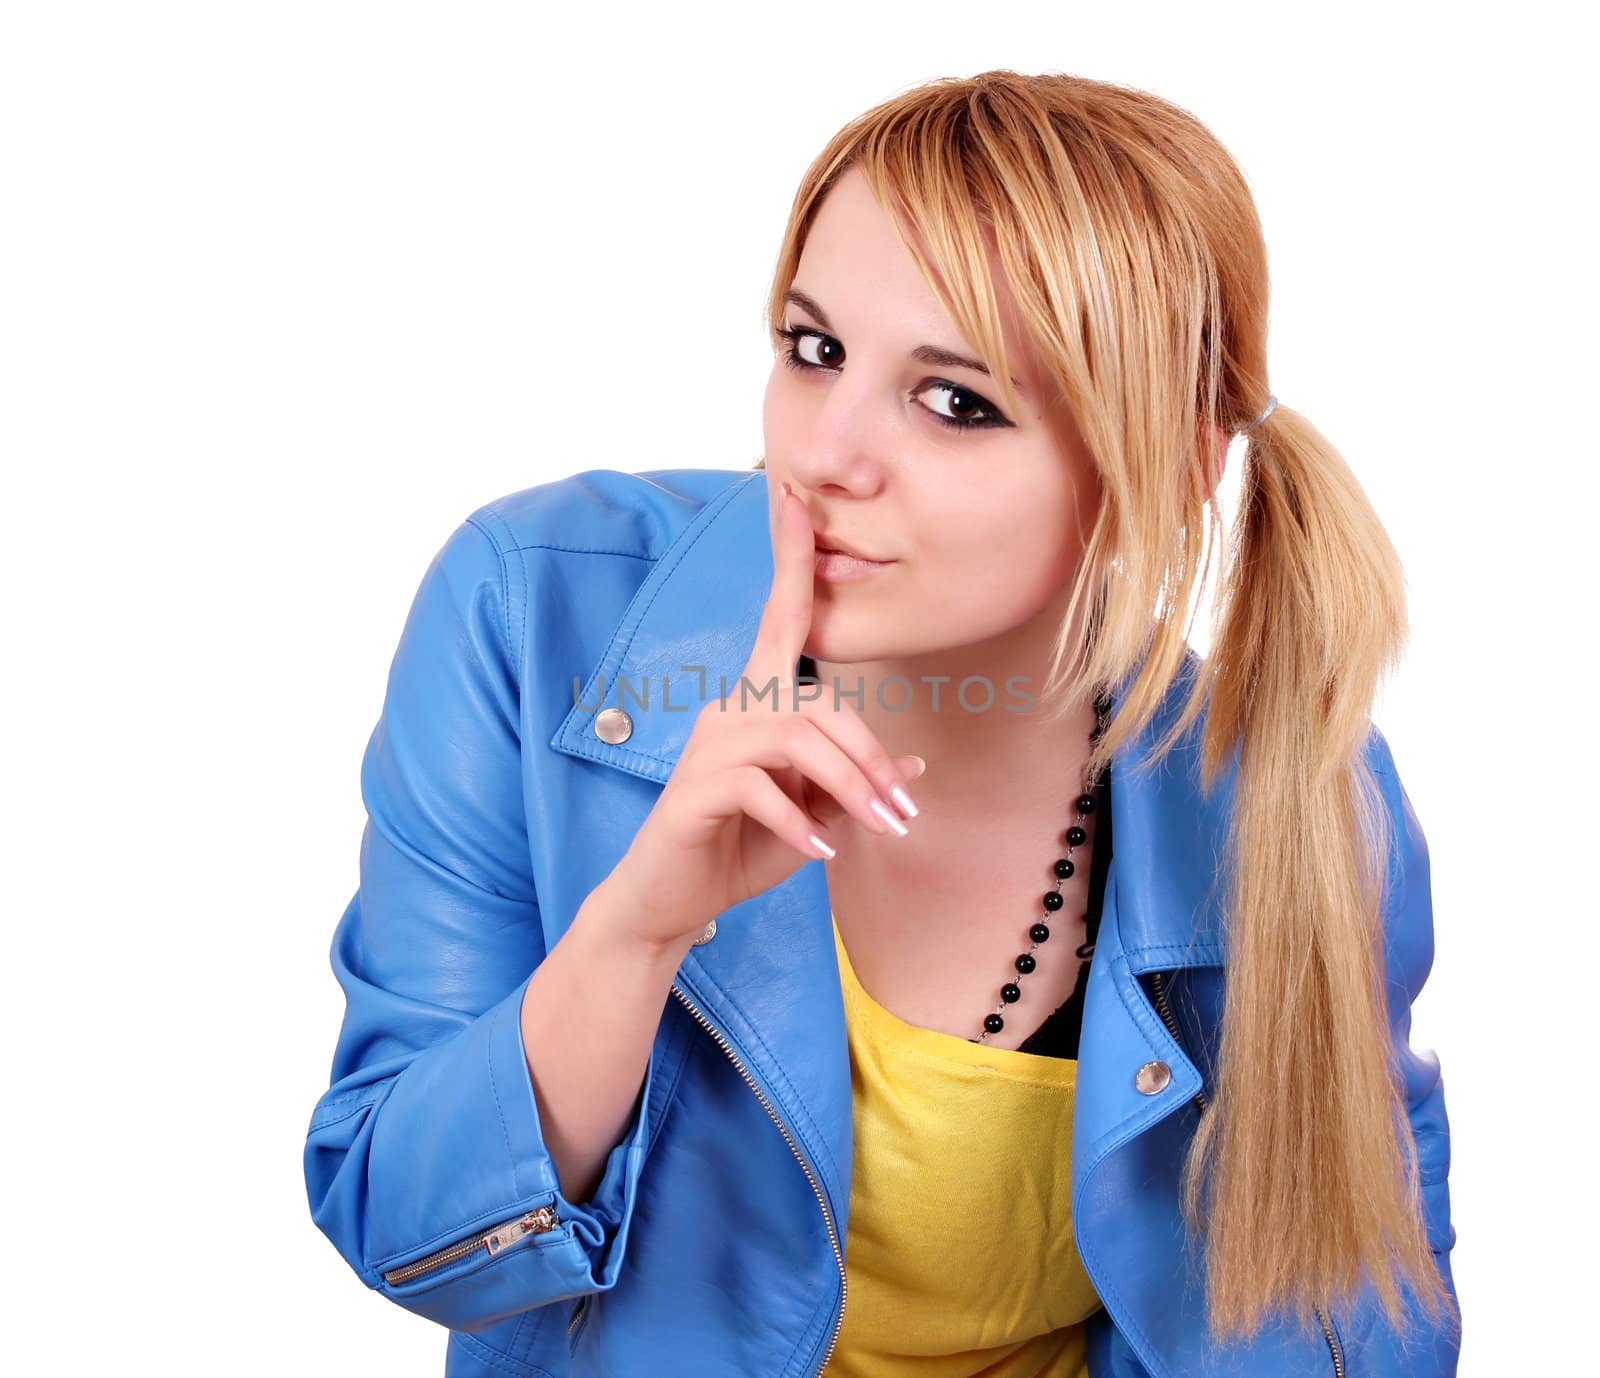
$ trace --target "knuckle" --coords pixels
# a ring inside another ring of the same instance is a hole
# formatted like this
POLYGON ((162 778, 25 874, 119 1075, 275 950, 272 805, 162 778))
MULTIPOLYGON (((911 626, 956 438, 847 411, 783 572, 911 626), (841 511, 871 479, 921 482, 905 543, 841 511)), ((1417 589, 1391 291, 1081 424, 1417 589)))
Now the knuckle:
POLYGON ((741 807, 747 812, 758 804, 764 772, 756 765, 748 764, 738 768, 735 773, 736 797, 741 807))

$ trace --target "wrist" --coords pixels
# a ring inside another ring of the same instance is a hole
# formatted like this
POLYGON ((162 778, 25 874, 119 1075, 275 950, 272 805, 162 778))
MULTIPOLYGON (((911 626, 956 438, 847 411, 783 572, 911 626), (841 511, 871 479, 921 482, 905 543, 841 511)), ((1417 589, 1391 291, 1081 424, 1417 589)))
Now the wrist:
POLYGON ((644 904, 614 870, 586 899, 574 924, 583 923, 587 936, 604 948, 607 961, 620 960, 675 972, 701 930, 665 941, 641 932, 632 923, 633 917, 644 911, 644 904))

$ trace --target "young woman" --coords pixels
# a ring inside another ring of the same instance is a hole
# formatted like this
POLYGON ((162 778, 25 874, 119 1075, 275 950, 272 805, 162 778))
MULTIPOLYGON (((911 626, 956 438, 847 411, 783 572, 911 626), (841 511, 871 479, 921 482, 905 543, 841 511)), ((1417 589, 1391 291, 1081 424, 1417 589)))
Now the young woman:
POLYGON ((1449 1263, 1448 1132, 1438 1063, 1409 1049, 1410 1010, 1433 956, 1427 845, 1369 708, 1405 637, 1401 570, 1383 529, 1339 454, 1267 385, 1267 260, 1250 195, 1232 159, 1192 116, 1148 94, 1075 78, 998 72, 917 87, 855 119, 824 148, 796 195, 768 305, 775 348, 760 470, 588 471, 487 503, 453 533, 421 582, 364 762, 361 882, 331 947, 348 1008, 304 1150, 312 1217, 369 1287, 449 1328, 448 1375, 692 1375, 1438 1375, 1456 1372, 1460 1326, 1449 1263), (1181 623, 1208 570, 1228 442, 1242 433, 1245 473, 1209 657, 1189 650, 1181 623))

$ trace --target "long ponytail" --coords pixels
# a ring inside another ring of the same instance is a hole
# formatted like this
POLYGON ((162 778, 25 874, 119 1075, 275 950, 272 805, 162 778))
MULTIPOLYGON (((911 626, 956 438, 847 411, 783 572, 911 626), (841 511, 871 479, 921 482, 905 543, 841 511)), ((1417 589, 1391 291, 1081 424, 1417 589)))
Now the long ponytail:
POLYGON ((1401 565, 1375 513, 1339 452, 1301 415, 1280 407, 1249 438, 1233 557, 1219 601, 1219 632, 1202 674, 1208 708, 1202 747, 1204 779, 1213 779, 1237 743, 1224 1018, 1213 1103, 1202 1118, 1185 1167, 1182 1208, 1192 1229, 1204 1228, 1214 1312, 1223 1327, 1243 1326, 1262 1287, 1282 1293, 1296 1314, 1355 1288, 1365 1270, 1396 1327, 1403 1310, 1394 1272, 1406 1277, 1432 1320, 1454 1307, 1426 1242, 1415 1151, 1391 1058, 1382 960, 1381 889, 1393 837, 1365 753, 1371 703, 1408 633, 1401 565), (1209 1174, 1209 1204, 1202 1213, 1202 1184, 1209 1174))

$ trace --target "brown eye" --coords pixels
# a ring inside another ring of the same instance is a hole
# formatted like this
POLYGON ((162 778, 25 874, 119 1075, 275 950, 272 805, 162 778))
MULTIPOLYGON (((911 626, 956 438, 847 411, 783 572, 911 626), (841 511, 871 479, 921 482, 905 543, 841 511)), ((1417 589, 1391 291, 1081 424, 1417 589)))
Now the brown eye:
POLYGON ((982 414, 989 413, 990 409, 979 395, 959 386, 942 383, 934 383, 925 388, 919 396, 928 393, 942 393, 947 395, 951 409, 949 413, 935 413, 957 421, 973 421, 975 413, 982 414))
POLYGON ((843 348, 838 341, 828 336, 802 333, 797 341, 797 347, 804 344, 814 344, 816 348, 816 358, 807 358, 807 361, 830 367, 841 361, 843 356, 843 348))
POLYGON ((843 358, 843 346, 835 339, 819 332, 802 329, 782 329, 777 332, 790 343, 786 351, 786 361, 795 367, 834 368, 843 358), (808 350, 815 347, 815 358, 808 350))
POLYGON ((980 394, 965 387, 935 380, 922 386, 914 396, 920 399, 927 393, 948 395, 951 412, 943 412, 931 406, 927 408, 942 425, 959 430, 1010 425, 980 394))

